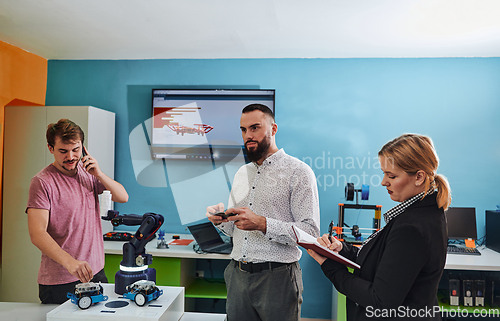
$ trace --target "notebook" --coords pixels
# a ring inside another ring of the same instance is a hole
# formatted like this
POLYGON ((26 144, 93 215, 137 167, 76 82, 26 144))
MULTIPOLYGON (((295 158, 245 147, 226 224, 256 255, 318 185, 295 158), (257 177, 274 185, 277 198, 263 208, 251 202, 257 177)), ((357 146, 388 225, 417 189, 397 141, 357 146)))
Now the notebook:
POLYGON ((209 253, 231 254, 232 249, 232 244, 224 242, 215 227, 211 222, 204 223, 190 226, 187 226, 202 251, 209 253))

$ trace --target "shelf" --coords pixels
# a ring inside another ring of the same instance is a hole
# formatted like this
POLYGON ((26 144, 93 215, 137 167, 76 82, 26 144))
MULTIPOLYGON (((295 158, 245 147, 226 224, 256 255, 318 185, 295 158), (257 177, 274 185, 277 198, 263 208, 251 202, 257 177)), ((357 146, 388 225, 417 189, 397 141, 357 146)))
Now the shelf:
POLYGON ((438 293, 438 300, 441 312, 442 311, 444 310, 449 311, 466 311, 470 314, 474 313, 475 310, 488 310, 492 308, 487 304, 486 303, 484 307, 482 306, 463 306, 465 305, 454 306, 450 305, 447 297, 445 298, 442 293, 438 293))
POLYGON ((207 279, 197 278, 185 289, 185 298, 204 298, 227 299, 227 293, 226 286, 223 279, 207 279))

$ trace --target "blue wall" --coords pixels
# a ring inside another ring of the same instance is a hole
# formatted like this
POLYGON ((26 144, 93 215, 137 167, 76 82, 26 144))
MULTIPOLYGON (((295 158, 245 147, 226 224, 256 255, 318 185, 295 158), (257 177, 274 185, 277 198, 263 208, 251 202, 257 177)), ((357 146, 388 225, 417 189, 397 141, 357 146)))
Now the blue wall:
MULTIPOLYGON (((494 209, 500 202, 500 136, 498 129, 500 118, 500 58, 448 58, 444 59, 282 59, 91 61, 49 61, 46 105, 90 105, 116 112, 116 179, 123 184, 131 196, 128 204, 117 204, 116 209, 123 213, 157 212, 166 215, 166 230, 178 233, 185 231, 178 213, 171 187, 172 177, 165 176, 167 164, 161 162, 147 165, 148 179, 135 177, 129 143, 132 131, 139 128, 141 133, 148 132, 147 121, 151 116, 151 89, 174 87, 249 88, 276 89, 276 119, 278 124, 277 145, 288 153, 309 163, 317 175, 321 210, 321 231, 326 233, 329 222, 337 219, 337 204, 343 201, 345 181, 354 182, 358 188, 361 183, 370 184, 370 200, 366 203, 383 205, 383 212, 395 205, 380 185, 382 175, 375 155, 384 143, 406 132, 426 134, 433 138, 441 163, 438 172, 448 176, 453 192, 452 206, 476 206, 479 236, 484 236, 484 211, 494 209)), ((300 262, 304 272, 305 293, 302 316, 308 318, 330 318, 331 288, 315 262, 305 252, 300 262)), ((186 179, 204 176, 211 168, 201 164, 176 163, 176 173, 186 173, 186 179)), ((346 223, 370 226, 373 213, 369 211, 347 213, 346 223)), ((200 193, 191 193, 185 198, 200 208, 222 201, 227 204, 227 199, 214 199, 207 203, 200 193)), ((143 154, 146 164, 150 158, 146 150, 136 152, 143 154)), ((233 126, 239 126, 239 119, 235 119, 233 126)))

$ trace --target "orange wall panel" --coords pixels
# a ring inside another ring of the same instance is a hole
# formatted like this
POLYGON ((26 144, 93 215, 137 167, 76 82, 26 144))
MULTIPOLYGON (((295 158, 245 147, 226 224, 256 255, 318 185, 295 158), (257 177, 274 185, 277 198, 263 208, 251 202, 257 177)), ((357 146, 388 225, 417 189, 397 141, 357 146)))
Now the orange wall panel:
MULTIPOLYGON (((47 59, 28 52, 24 50, 4 42, 0 41, 0 107, 7 106, 12 99, 19 99, 41 105, 45 105, 45 99, 47 79, 47 59)), ((3 119, 3 111, 1 116, 3 119)))
MULTIPOLYGON (((47 81, 47 69, 48 63, 46 59, 4 42, 0 41, 0 181, 3 177, 3 151, 4 117, 4 107, 7 105, 45 105, 45 101, 47 81)), ((1 214, 2 206, 1 198, 2 192, 2 184, 0 184, 0 254, 1 252, 1 237, 2 231, 1 226, 2 218, 1 214)))

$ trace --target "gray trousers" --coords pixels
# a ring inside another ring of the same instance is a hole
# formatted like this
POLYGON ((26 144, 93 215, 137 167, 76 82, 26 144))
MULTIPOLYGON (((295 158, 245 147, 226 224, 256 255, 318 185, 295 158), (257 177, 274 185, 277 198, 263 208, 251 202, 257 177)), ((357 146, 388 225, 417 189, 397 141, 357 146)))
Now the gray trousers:
POLYGON ((226 310, 228 321, 299 321, 302 301, 303 284, 302 283, 302 272, 298 262, 293 263, 270 270, 266 270, 252 273, 240 270, 235 262, 231 261, 225 270, 224 274, 227 290, 227 297, 226 310))

